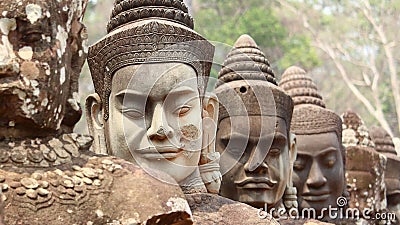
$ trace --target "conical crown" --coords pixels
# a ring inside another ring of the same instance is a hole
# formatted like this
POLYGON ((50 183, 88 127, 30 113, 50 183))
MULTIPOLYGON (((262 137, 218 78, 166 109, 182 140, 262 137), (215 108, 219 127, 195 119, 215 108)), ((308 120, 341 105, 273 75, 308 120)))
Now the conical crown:
POLYGON ((282 80, 280 81, 279 85, 286 93, 290 95, 294 102, 295 108, 293 112, 293 117, 291 125, 291 129, 295 134, 300 135, 319 134, 324 133, 335 132, 341 141, 342 129, 342 124, 339 115, 330 110, 325 108, 325 104, 321 96, 318 92, 317 87, 310 76, 307 75, 304 69, 294 66, 287 68, 282 76, 282 80))
POLYGON ((302 104, 311 104, 319 106, 325 109, 325 104, 323 101, 322 97, 318 92, 317 86, 316 86, 311 77, 306 74, 306 71, 301 68, 294 66, 292 66, 285 70, 282 76, 282 80, 280 82, 279 86, 283 88, 285 92, 289 94, 292 98, 294 102, 295 106, 302 104))
POLYGON ((343 144, 346 148, 350 146, 375 147, 369 135, 369 132, 367 128, 364 124, 364 122, 358 114, 350 110, 348 110, 341 116, 343 121, 343 144))
POLYGON ((236 80, 266 80, 276 85, 277 85, 274 73, 271 68, 269 62, 266 58, 264 54, 257 45, 253 38, 246 34, 243 34, 236 42, 233 48, 227 57, 219 74, 219 83, 216 85, 218 86, 224 83, 236 80))
POLYGON ((182 0, 140 0, 142 1, 134 0, 116 0, 112 12, 110 19, 107 25, 107 31, 110 32, 121 25, 145 19, 153 18, 160 19, 169 20, 183 25, 193 29, 194 25, 192 17, 188 14, 188 10, 186 6, 182 0))
POLYGON ((393 141, 391 137, 387 131, 381 127, 374 126, 370 128, 370 132, 369 133, 371 138, 375 145, 376 150, 379 152, 383 153, 387 153, 395 155, 397 155, 393 141))

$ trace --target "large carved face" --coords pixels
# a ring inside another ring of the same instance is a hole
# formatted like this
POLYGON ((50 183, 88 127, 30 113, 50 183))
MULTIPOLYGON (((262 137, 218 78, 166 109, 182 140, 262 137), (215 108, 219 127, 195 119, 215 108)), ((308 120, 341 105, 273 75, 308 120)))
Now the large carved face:
POLYGON ((349 191, 350 195, 349 208, 358 208, 361 212, 367 208, 373 210, 375 209, 375 205, 377 201, 375 194, 375 177, 368 172, 364 171, 347 171, 347 179, 349 182, 350 189, 349 191))
POLYGON ((335 132, 331 132, 327 133, 306 135, 296 135, 297 141, 297 149, 298 151, 297 158, 294 164, 294 170, 293 183, 298 191, 298 200, 300 210, 304 208, 313 208, 319 211, 330 206, 329 205, 336 208, 337 198, 342 196, 344 188, 344 167, 341 152, 341 145, 335 132))
POLYGON ((80 21, 85 5, 85 1, 64 0, 60 1, 53 0, 49 1, 29 0, 14 1, 10 0, 0 1, 0 113, 1 117, 0 124, 0 135, 10 136, 31 135, 38 135, 42 132, 59 129, 65 114, 71 108, 77 112, 68 125, 73 125, 79 118, 79 106, 77 102, 77 80, 86 55, 83 44, 86 37, 82 37, 80 32, 84 29, 80 21))
POLYGON ((274 206, 282 197, 291 175, 290 163, 294 158, 295 151, 291 144, 293 140, 288 135, 288 130, 285 121, 277 117, 275 133, 271 134, 271 129, 266 125, 265 121, 275 121, 275 118, 266 116, 236 116, 232 117, 227 117, 219 122, 216 143, 217 150, 221 155, 221 159, 220 163, 223 176, 220 194, 225 197, 242 202, 247 203, 255 207, 274 206), (248 126, 242 121, 248 121, 248 126))
MULTIPOLYGON (((202 145, 202 110, 201 99, 198 89, 196 71, 191 67, 182 63, 152 63, 154 64, 133 65, 117 70, 113 77, 111 94, 109 98, 109 118, 105 123, 105 137, 108 148, 108 153, 136 163, 143 167, 149 167, 166 172, 179 182, 183 181, 198 168, 202 145)), ((101 119, 102 114, 94 113, 94 121, 97 114, 101 119)))

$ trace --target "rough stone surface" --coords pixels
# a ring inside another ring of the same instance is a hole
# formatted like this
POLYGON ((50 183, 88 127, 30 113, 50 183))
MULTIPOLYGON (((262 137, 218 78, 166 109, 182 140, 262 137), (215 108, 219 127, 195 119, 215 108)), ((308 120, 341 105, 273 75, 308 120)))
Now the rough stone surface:
MULTIPOLYGON (((113 223, 131 224, 127 221, 135 221, 139 223, 147 221, 149 225, 158 220, 168 224, 179 222, 183 224, 191 224, 190 210, 183 194, 178 185, 173 186, 162 182, 149 175, 139 168, 123 160, 112 157, 98 157, 86 149, 79 149, 80 157, 74 157, 62 147, 66 144, 73 144, 78 151, 78 143, 63 141, 72 139, 64 137, 73 135, 66 134, 59 138, 49 139, 62 143, 58 147, 68 155, 67 160, 60 161, 57 156, 49 161, 43 158, 47 163, 41 166, 40 162, 32 162, 28 158, 21 164, 10 159, 3 163, 0 172, 0 182, 3 186, 2 199, 6 199, 3 204, 7 206, 4 212, 5 224, 85 224, 89 223, 98 224, 113 223)), ((33 149, 32 145, 26 145, 14 140, 13 148, 8 145, 0 148, 1 152, 11 152, 22 145, 33 149)), ((168 176, 154 171, 152 175, 173 182, 168 176)), ((47 145, 46 139, 35 139, 43 145, 47 145)), ((52 150, 50 144, 47 153, 52 150)), ((40 145, 34 144, 38 149, 40 145)), ((42 154, 46 154, 38 150, 42 154)))
MULTIPOLYGON (((368 130, 360 116, 354 112, 349 110, 342 115, 343 123, 343 144, 346 148, 346 175, 347 185, 350 196, 349 207, 353 208, 357 208, 362 211, 367 208, 371 210, 371 214, 377 213, 386 210, 387 204, 385 193, 386 191, 386 186, 384 180, 384 174, 386 167, 387 159, 384 155, 380 154, 375 150, 375 146, 370 137, 368 130)), ((376 221, 368 221, 370 224, 376 221)))
POLYGON ((224 225, 245 224, 280 224, 273 219, 265 218, 267 219, 262 219, 258 217, 258 210, 246 204, 234 201, 217 195, 202 193, 198 193, 194 194, 187 194, 186 197, 192 211, 195 224, 204 225, 220 224, 224 225))
POLYGON ((0 2, 0 186, 1 190, 0 199, 4 206, 3 214, 5 224, 26 224, 33 225, 53 224, 57 225, 72 224, 97 225, 110 224, 192 224, 190 209, 180 188, 169 176, 159 172, 153 172, 151 176, 139 168, 123 160, 111 157, 102 157, 89 151, 92 141, 91 137, 70 133, 75 123, 80 119, 81 111, 79 104, 78 85, 77 81, 87 54, 87 34, 82 19, 88 0, 24 0, 18 1, 6 0, 0 2), (168 180, 171 186, 160 180, 168 180))

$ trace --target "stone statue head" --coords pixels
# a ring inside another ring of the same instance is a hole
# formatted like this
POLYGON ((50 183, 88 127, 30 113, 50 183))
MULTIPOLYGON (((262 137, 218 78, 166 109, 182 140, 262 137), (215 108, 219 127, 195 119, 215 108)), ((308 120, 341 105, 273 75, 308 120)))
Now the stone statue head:
POLYGON ((293 107, 292 99, 278 87, 268 61, 253 39, 247 35, 242 35, 236 42, 233 48, 227 57, 221 70, 215 91, 220 104, 218 128, 216 142, 216 149, 221 155, 220 167, 223 175, 220 194, 225 197, 249 204, 255 207, 284 207, 284 203, 288 203, 286 208, 297 207, 296 192, 292 185, 291 179, 293 162, 296 156, 295 137, 289 130, 293 107))
POLYGON ((210 192, 218 192, 220 179, 218 157, 210 141, 215 135, 215 128, 203 129, 212 125, 218 114, 217 97, 205 93, 215 48, 207 41, 193 30, 193 20, 188 13, 187 8, 182 1, 134 1, 116 0, 112 12, 111 18, 107 26, 108 34, 89 48, 88 61, 94 83, 96 93, 87 98, 87 115, 90 133, 94 136, 94 152, 117 156, 145 167, 162 170, 170 175, 188 192, 205 190, 204 182, 210 192))
POLYGON ((384 177, 386 189, 387 208, 391 211, 395 212, 397 218, 400 218, 400 164, 400 159, 397 155, 395 149, 392 137, 389 134, 384 128, 374 126, 369 129, 369 133, 371 138, 375 145, 375 149, 380 153, 386 156, 387 160, 386 168, 384 177))
POLYGON ((24 0, 18 1, 6 0, 0 2, 0 112, 1 116, 0 123, 0 137, 42 136, 59 131, 70 131, 80 117, 81 111, 78 101, 78 78, 87 53, 86 41, 87 37, 85 28, 81 22, 87 1, 69 0, 52 0, 48 1, 34 0, 24 0))
POLYGON ((384 173, 386 166, 386 157, 375 150, 375 146, 371 139, 367 128, 359 115, 352 111, 348 110, 342 115, 343 125, 343 144, 346 148, 346 173, 347 187, 350 194, 350 199, 349 206, 352 208, 356 208, 363 210, 368 208, 374 213, 386 208, 386 202, 384 177, 384 173))
POLYGON ((325 104, 314 83, 304 70, 298 67, 292 66, 287 69, 282 76, 280 85, 292 98, 295 103, 291 125, 291 132, 296 133, 297 147, 297 158, 294 164, 294 171, 293 182, 298 191, 299 210, 306 208, 313 208, 320 213, 322 209, 329 206, 336 207, 336 200, 343 195, 345 189, 344 162, 344 150, 341 137, 342 127, 342 123, 340 117, 332 111, 325 108, 325 104))

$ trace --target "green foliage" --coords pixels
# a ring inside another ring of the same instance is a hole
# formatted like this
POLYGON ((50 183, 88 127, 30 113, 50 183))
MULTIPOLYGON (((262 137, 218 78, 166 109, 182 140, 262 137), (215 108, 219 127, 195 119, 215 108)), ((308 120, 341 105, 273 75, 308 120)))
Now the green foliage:
POLYGON ((224 43, 232 46, 240 35, 249 33, 264 52, 274 67, 281 71, 290 66, 295 64, 301 66, 306 69, 310 69, 320 64, 315 50, 311 50, 309 39, 302 35, 289 35, 285 27, 276 13, 273 6, 265 1, 255 0, 242 1, 238 0, 221 1, 197 0, 201 7, 193 12, 196 26, 196 30, 210 40, 224 43))

